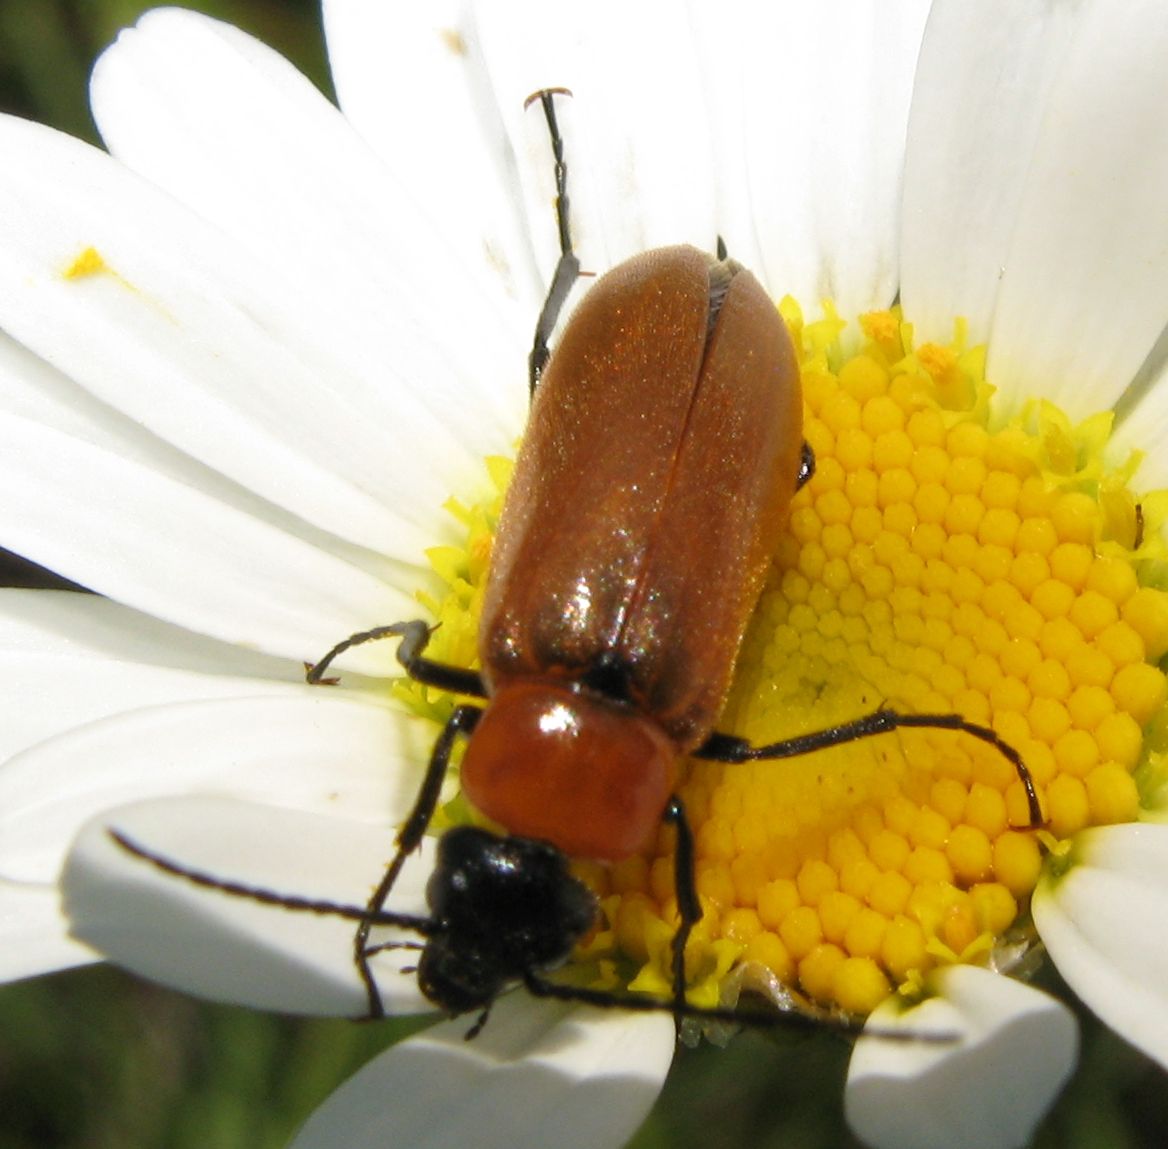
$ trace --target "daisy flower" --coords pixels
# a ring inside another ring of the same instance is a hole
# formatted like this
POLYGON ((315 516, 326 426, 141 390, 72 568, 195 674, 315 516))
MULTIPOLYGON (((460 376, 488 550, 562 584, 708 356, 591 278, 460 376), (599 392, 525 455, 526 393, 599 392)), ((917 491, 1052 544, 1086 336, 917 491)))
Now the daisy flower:
MULTIPOLYGON (((561 86, 576 248, 597 273, 644 248, 721 238, 773 293, 802 354, 807 436, 820 467, 793 504, 791 523, 743 652, 723 726, 764 742, 872 712, 950 712, 992 727, 1024 756, 1047 821, 1030 829, 1022 780, 1003 756, 954 731, 908 731, 778 764, 694 764, 681 788, 696 831, 703 917, 687 956, 694 1001, 712 1003, 749 988, 789 1006, 794 996, 944 1041, 858 1041, 844 1096, 851 1127, 873 1147, 1022 1145, 1075 1065, 1077 1027, 1065 1006, 1025 981, 1045 956, 1096 1015, 1155 1061, 1168 1062, 1168 985, 1163 964, 1168 838, 1162 819, 1168 601, 1164 588, 1164 339, 1168 302, 1167 17, 1159 4, 1050 3, 676 6, 404 5, 328 0, 324 24, 341 113, 281 58, 237 30, 177 8, 148 13, 98 60, 92 107, 110 155, 20 119, 0 120, 0 384, 5 495, 0 544, 100 594, 6 591, 0 598, 0 648, 8 665, 0 790, 0 970, 9 980, 107 957, 135 972, 217 1000, 306 1014, 358 1016, 368 1008, 348 923, 198 888, 131 857, 109 838, 112 827, 191 869, 288 894, 361 906, 384 866, 449 700, 399 683, 391 643, 358 646, 338 661, 338 688, 307 687, 302 669, 347 634, 419 614, 418 595, 442 622, 433 656, 468 666, 491 533, 526 404, 526 351, 557 248, 547 127, 523 102, 536 89, 561 86)), ((443 1023, 376 1058, 308 1121, 296 1149, 344 1143, 619 1146, 632 1135, 660 1089, 676 1045, 670 1016, 569 1008, 510 993, 472 1043, 466 1018, 443 1023)), ((642 857, 590 873, 605 912, 578 970, 661 993, 675 912, 666 835, 642 857)), ((406 950, 385 950, 372 963, 387 1013, 425 1012, 406 950)), ((394 909, 423 913, 429 840, 394 889, 394 909)), ((444 818, 466 817, 452 777, 444 818)))

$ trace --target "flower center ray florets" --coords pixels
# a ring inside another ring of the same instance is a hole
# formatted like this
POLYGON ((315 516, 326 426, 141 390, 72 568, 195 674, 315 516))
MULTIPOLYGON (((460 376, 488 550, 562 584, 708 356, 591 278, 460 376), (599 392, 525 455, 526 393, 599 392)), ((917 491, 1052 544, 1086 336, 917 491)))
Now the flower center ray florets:
MULTIPOLYGON (((694 1002, 713 1006, 739 985, 789 985, 824 1006, 865 1014, 898 987, 911 992, 931 968, 958 961, 1004 966, 1026 947, 1029 901, 1048 849, 1085 827, 1135 820, 1163 791, 1167 685, 1159 664, 1168 647, 1168 560, 1162 534, 1168 494, 1133 495, 1128 485, 1139 459, 1108 464, 1109 413, 1074 425, 1054 406, 1036 400, 1009 422, 994 422, 982 348, 965 349, 960 322, 952 345, 913 347, 911 329, 895 310, 863 316, 860 350, 845 355, 838 316, 808 323, 787 299, 781 308, 802 355, 806 438, 816 452, 817 474, 793 501, 789 525, 738 660, 734 687, 719 728, 763 744, 849 721, 883 706, 907 713, 954 713, 992 728, 1023 756, 1039 794, 1047 826, 1031 831, 1024 784, 1001 753, 958 731, 906 730, 779 762, 689 764, 681 789, 697 843, 697 881, 704 912, 686 954, 694 1002)), ((601 895, 607 926, 584 947, 594 969, 639 968, 630 986, 668 997, 670 942, 675 926, 672 835, 664 828, 647 854, 588 874, 601 895)), ((478 608, 509 463, 491 460, 492 493, 481 504, 448 508, 467 526, 467 549, 439 548, 429 557, 449 589, 444 601, 424 600, 442 624, 427 654, 459 666, 474 666, 478 608)), ((443 719, 450 701, 405 682, 398 689, 413 709, 443 719)))

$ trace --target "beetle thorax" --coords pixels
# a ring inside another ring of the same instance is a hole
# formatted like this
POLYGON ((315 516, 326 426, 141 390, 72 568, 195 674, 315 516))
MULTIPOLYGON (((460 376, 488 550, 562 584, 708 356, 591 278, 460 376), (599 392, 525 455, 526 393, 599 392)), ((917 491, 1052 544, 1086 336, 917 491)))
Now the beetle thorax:
POLYGON ((579 689, 544 680, 523 680, 504 684, 492 698, 469 743, 461 774, 464 791, 477 808, 512 833, 550 842, 569 856, 609 861, 627 857, 646 845, 657 829, 676 780, 676 751, 662 728, 628 706, 579 689))

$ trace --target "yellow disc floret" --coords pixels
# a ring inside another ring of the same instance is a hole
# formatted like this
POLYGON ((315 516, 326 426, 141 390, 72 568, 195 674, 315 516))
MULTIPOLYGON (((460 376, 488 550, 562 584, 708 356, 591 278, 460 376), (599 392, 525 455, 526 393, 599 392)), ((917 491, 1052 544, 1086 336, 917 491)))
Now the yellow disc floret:
MULTIPOLYGON (((1161 529, 1168 502, 1160 493, 1137 498, 1127 485, 1139 460, 1107 462, 1108 415, 1074 425, 1048 403, 1033 404, 1008 423, 994 421, 981 350, 954 345, 913 348, 911 330, 894 310, 864 317, 859 351, 846 355, 837 316, 806 324, 794 303, 781 308, 803 357, 806 438, 817 456, 816 476, 798 493, 760 605, 743 646, 721 729, 763 744, 845 723, 884 707, 905 714, 955 715, 991 728, 1022 757, 1038 795, 1045 824, 1032 827, 1025 785, 1015 765, 1001 751, 957 729, 904 729, 775 762, 689 764, 681 789, 696 841, 696 877, 705 915, 686 952, 693 1000, 713 1005, 732 967, 759 969, 824 1006, 862 1015, 940 963, 990 961, 1004 939, 1014 948, 1028 937, 1028 903, 1049 848, 1085 827, 1135 820, 1143 806, 1163 799, 1168 686, 1159 662, 1168 652, 1168 569, 1161 529)), ((609 927, 590 940, 588 955, 633 963, 632 987, 668 996, 675 915, 672 833, 663 831, 649 854, 596 873, 609 927)), ((468 548, 430 556, 449 589, 446 600, 426 599, 442 623, 429 654, 462 666, 473 666, 475 619, 507 465, 493 463, 493 497, 480 509, 453 508, 468 528, 468 548)), ((438 719, 447 701, 409 683, 400 689, 416 708, 438 719)))

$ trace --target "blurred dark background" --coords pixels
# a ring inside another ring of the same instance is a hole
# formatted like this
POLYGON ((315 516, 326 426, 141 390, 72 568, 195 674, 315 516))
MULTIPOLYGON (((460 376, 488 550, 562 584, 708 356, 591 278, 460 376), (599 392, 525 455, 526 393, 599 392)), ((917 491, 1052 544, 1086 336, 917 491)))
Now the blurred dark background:
MULTIPOLYGON (((101 965, 0 988, 0 1149, 277 1149, 330 1091, 377 1050, 417 1028, 411 1021, 370 1024, 285 1018, 196 1002, 101 965)), ((843 1126, 840 1097, 848 1050, 837 1038, 746 1033, 725 1050, 709 1047, 683 1052, 656 1110, 634 1142, 636 1149, 750 1147, 758 1149, 830 1149, 855 1145, 843 1126)), ((116 33, 152 5, 126 0, 0 0, 0 110, 38 120, 97 143, 87 104, 86 85, 91 62, 116 33)), ((1041 1149, 1135 1149, 1168 1144, 1168 1077, 1084 1014, 1085 1049, 1079 1073, 1034 1143, 1041 1149)), ((326 93, 332 93, 314 0, 209 0, 185 5, 242 26, 291 58, 326 93)), ((17 557, 0 553, 0 585, 54 586, 53 578, 17 557)))

